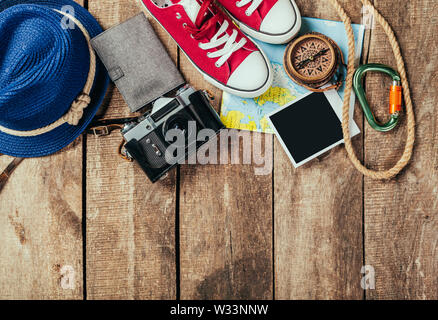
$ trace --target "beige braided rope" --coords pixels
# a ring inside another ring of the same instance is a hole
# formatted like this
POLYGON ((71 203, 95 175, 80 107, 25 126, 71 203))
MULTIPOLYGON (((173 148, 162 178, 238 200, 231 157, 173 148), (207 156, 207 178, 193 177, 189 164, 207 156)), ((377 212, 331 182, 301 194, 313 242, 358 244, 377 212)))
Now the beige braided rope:
POLYGON ((415 118, 408 80, 407 79, 406 71, 404 62, 398 42, 392 29, 386 20, 368 0, 359 0, 366 6, 372 8, 374 17, 383 28, 388 37, 390 43, 393 50, 397 65, 401 78, 407 115, 407 138, 405 148, 402 156, 393 168, 385 171, 377 171, 371 170, 364 166, 357 157, 355 153, 351 142, 349 124, 350 118, 349 114, 350 104, 350 99, 352 91, 353 78, 355 71, 355 42, 353 30, 351 24, 351 20, 346 13, 337 0, 329 0, 338 13, 344 23, 347 34, 349 47, 348 56, 348 72, 347 72, 342 121, 342 126, 346 149, 350 159, 356 168, 364 175, 374 179, 386 180, 394 178, 409 162, 412 156, 415 139, 415 118))
POLYGON ((96 59, 94 51, 90 43, 90 36, 88 32, 81 22, 74 17, 64 12, 55 9, 53 10, 71 19, 80 29, 86 39, 88 45, 90 57, 90 67, 87 79, 82 92, 71 105, 69 110, 61 118, 47 126, 33 130, 23 131, 14 130, 1 126, 0 127, 0 131, 10 135, 21 137, 31 137, 40 135, 51 131, 66 123, 74 126, 78 125, 83 116, 84 111, 91 101, 90 94, 94 81, 96 70, 96 59))

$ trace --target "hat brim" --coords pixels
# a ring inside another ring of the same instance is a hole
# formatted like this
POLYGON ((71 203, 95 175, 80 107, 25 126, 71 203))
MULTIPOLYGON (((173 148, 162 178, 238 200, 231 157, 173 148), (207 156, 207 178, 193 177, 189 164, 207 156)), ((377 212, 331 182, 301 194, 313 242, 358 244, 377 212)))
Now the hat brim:
MULTIPOLYGON (((64 148, 74 141, 87 127, 97 112, 105 96, 109 83, 109 77, 101 61, 97 58, 96 72, 93 87, 90 93, 91 101, 90 105, 85 109, 83 117, 77 126, 65 124, 47 133, 32 137, 19 137, 0 132, 0 153, 16 157, 29 158, 46 156, 55 153, 64 148)), ((53 9, 61 10, 62 7, 68 5, 73 6, 75 17, 82 23, 89 33, 91 38, 95 37, 103 31, 96 19, 84 8, 78 4, 68 0, 2 0, 0 3, 0 12, 15 5, 24 4, 32 4, 43 5, 53 9)))

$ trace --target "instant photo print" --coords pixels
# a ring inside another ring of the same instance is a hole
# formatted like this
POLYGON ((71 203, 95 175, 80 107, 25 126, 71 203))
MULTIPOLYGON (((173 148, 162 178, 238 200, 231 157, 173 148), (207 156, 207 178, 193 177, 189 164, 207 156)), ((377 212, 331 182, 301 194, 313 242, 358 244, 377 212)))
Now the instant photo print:
MULTIPOLYGON (((282 108, 268 115, 268 120, 277 137, 288 155, 294 166, 296 168, 323 154, 338 145, 344 142, 342 130, 342 101, 337 92, 333 90, 322 93, 310 93, 282 108)), ((352 137, 360 133, 358 126, 351 119, 351 135, 352 137)))

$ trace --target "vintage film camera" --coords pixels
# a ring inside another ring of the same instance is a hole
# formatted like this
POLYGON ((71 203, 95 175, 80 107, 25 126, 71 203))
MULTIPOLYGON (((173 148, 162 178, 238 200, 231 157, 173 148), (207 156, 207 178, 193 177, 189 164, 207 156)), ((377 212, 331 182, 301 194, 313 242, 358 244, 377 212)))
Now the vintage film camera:
POLYGON ((123 136, 126 141, 125 147, 127 155, 135 159, 152 182, 155 182, 161 178, 171 169, 186 159, 208 141, 197 141, 197 135, 200 130, 205 129, 212 129, 217 135, 221 129, 225 128, 218 115, 211 105, 208 95, 203 91, 196 91, 191 87, 186 85, 176 93, 176 97, 170 98, 160 97, 154 104, 151 112, 147 113, 136 121, 126 124, 122 132, 123 136), (184 137, 186 143, 184 151, 176 161, 169 162, 166 156, 166 152, 173 141, 166 141, 166 136, 169 130, 179 130, 184 137))

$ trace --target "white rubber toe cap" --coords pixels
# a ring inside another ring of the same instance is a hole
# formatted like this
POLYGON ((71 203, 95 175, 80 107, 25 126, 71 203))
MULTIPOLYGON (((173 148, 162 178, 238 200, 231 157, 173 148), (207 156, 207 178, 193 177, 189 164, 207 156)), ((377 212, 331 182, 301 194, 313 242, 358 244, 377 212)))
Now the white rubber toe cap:
POLYGON ((227 86, 240 90, 249 92, 253 92, 258 91, 262 89, 268 84, 270 86, 268 83, 270 78, 270 69, 267 64, 262 54, 258 51, 250 54, 236 69, 231 75, 227 83, 227 86))
POLYGON ((266 33, 273 35, 279 35, 287 33, 291 31, 295 24, 297 19, 296 13, 292 4, 290 0, 279 0, 271 9, 265 17, 262 22, 260 27, 260 31, 266 33))

